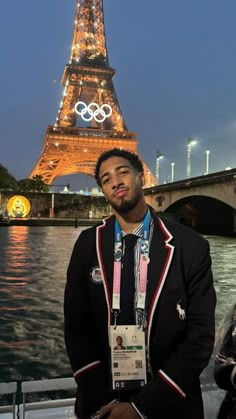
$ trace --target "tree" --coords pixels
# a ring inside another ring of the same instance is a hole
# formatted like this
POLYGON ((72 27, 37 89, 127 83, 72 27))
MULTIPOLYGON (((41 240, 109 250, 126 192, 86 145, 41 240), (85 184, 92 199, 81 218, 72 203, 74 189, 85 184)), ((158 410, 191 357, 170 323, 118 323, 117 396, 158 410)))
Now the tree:
POLYGON ((45 184, 41 175, 36 175, 32 177, 34 178, 29 178, 23 179, 18 181, 19 189, 23 192, 48 192, 49 188, 47 184, 45 184))
POLYGON ((47 184, 43 181, 43 179, 41 175, 37 175, 33 176, 32 180, 34 183, 35 191, 40 192, 48 192, 49 188, 47 184))
POLYGON ((16 180, 14 176, 10 174, 8 170, 1 164, 0 165, 0 190, 18 190, 18 185, 16 180))
POLYGON ((34 185, 32 179, 26 178, 24 179, 22 179, 18 181, 19 190, 22 192, 30 192, 34 189, 34 185))
POLYGON ((43 181, 43 179, 41 175, 36 175, 31 178, 22 179, 18 181, 16 180, 14 176, 9 173, 8 169, 6 169, 1 163, 0 165, 0 190, 5 191, 9 190, 11 191, 34 192, 48 192, 49 188, 47 184, 43 181))

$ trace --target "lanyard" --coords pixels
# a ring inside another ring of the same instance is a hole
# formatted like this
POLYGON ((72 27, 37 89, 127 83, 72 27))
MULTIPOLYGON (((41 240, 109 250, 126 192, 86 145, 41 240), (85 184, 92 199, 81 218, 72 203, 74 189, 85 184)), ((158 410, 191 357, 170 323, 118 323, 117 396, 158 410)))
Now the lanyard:
MULTIPOLYGON (((149 260, 149 241, 150 219, 150 214, 148 210, 143 221, 143 226, 141 242, 139 262, 138 277, 138 282, 137 299, 136 310, 144 311, 145 307, 146 290, 147 282, 147 272, 149 260)), ((122 232, 119 224, 116 219, 115 226, 115 234, 114 257, 113 284, 112 309, 115 313, 115 318, 116 318, 120 309, 120 296, 121 276, 122 258, 123 254, 122 243, 122 232)))

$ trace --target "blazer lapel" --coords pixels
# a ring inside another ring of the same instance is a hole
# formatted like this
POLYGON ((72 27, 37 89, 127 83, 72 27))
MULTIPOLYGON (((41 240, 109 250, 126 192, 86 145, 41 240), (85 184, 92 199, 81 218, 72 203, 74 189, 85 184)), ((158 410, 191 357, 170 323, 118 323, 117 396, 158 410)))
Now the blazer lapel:
POLYGON ((153 232, 150 249, 150 261, 148 269, 148 279, 146 299, 147 320, 148 340, 148 344, 149 344, 151 328, 154 312, 166 279, 174 252, 174 246, 169 243, 171 241, 172 237, 171 233, 169 232, 164 223, 160 218, 153 214, 154 227, 153 232))
POLYGON ((109 324, 111 324, 112 293, 113 279, 114 250, 114 237, 115 239, 114 225, 115 217, 111 216, 103 220, 103 225, 97 227, 97 240, 96 238, 97 252, 98 260, 102 275, 105 294, 108 307, 108 316, 109 324))
MULTIPOLYGON (((170 243, 172 236, 161 219, 156 214, 152 214, 154 226, 150 250, 150 262, 148 268, 148 279, 146 299, 148 338, 150 340, 150 334, 153 317, 158 300, 165 282, 174 252, 174 247, 170 243)), ((114 229, 115 217, 111 216, 103 220, 103 225, 97 226, 97 238, 96 236, 97 254, 100 268, 102 273, 104 289, 108 308, 108 324, 111 324, 112 320, 111 316, 112 300, 113 273, 114 257, 114 247, 115 233, 114 229)))

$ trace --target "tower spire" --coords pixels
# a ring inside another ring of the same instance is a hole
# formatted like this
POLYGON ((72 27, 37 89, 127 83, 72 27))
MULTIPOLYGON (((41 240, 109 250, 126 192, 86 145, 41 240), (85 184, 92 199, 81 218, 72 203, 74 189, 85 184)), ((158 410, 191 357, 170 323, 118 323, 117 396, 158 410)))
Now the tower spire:
POLYGON ((77 0, 74 28, 74 32, 71 51, 70 63, 74 64, 79 63, 85 65, 90 65, 94 66, 94 64, 105 67, 109 67, 108 56, 106 46, 104 19, 103 2, 100 0, 77 0))

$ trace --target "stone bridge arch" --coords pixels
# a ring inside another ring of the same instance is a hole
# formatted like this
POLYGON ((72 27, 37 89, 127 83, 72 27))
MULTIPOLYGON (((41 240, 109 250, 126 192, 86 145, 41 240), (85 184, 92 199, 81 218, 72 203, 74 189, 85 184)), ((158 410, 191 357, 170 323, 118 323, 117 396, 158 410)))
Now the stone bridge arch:
POLYGON ((200 195, 189 195, 174 202, 168 207, 163 212, 167 215, 188 226, 192 227, 197 231, 204 234, 231 235, 235 230, 236 212, 234 208, 221 200, 210 196, 200 195))
POLYGON ((159 185, 155 187, 145 189, 144 191, 146 202, 159 212, 169 214, 203 233, 226 235, 236 235, 236 168, 231 170, 218 172, 189 179, 185 179, 167 184, 159 185))

